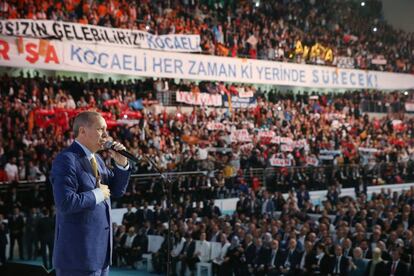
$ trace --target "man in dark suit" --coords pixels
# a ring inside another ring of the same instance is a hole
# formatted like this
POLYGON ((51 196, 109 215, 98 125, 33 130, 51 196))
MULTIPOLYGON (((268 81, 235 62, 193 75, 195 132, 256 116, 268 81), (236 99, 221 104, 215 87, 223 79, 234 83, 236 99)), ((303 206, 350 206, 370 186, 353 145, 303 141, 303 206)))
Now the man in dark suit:
POLYGON ((195 249, 195 242, 192 238, 191 234, 186 232, 185 237, 186 240, 184 244, 181 253, 180 251, 179 259, 181 262, 181 266, 180 275, 184 276, 186 272, 187 267, 188 267, 190 271, 194 271, 195 261, 195 255, 194 257, 195 249))
POLYGON ((395 246, 392 250, 392 261, 388 262, 386 266, 386 271, 387 275, 394 276, 407 276, 408 274, 408 268, 407 264, 400 260, 402 248, 396 247, 395 246))
POLYGON ((297 197, 298 207, 301 208, 303 207, 305 202, 309 200, 310 200, 310 196, 308 190, 307 192, 306 187, 303 183, 302 185, 301 183, 300 188, 297 192, 297 197))
POLYGON ((331 274, 333 275, 342 276, 346 276, 348 272, 349 263, 349 259, 347 257, 343 256, 343 251, 342 246, 336 244, 335 249, 335 255, 331 263, 331 274))
POLYGON ((128 204, 127 207, 127 211, 128 212, 124 213, 122 220, 122 224, 126 226, 127 230, 128 229, 132 226, 136 226, 135 225, 137 219, 136 212, 135 214, 132 210, 132 204, 128 204))
POLYGON ((39 235, 37 227, 40 219, 40 215, 37 208, 31 208, 29 213, 26 218, 25 236, 26 246, 27 258, 28 260, 32 260, 36 259, 38 252, 39 254, 39 249, 38 245, 39 241, 39 235))
POLYGON ((138 210, 137 213, 137 221, 138 225, 142 225, 145 221, 148 221, 152 223, 154 222, 154 217, 153 212, 152 210, 148 208, 148 202, 146 201, 145 200, 143 208, 138 210))
POLYGON ((146 238, 137 234, 134 227, 132 225, 128 230, 128 232, 123 235, 120 240, 120 257, 124 259, 127 265, 132 266, 137 261, 141 259, 142 257, 143 250, 147 250, 142 247, 145 246, 145 242, 143 242, 143 238, 146 238))
POLYGON ((247 267, 248 268, 252 267, 253 261, 255 257, 256 251, 256 247, 254 243, 253 242, 253 237, 251 234, 247 234, 244 243, 244 263, 247 267))
POLYGON ((298 270, 300 262, 301 256, 301 254, 297 248, 297 243, 296 239, 292 238, 289 241, 288 249, 287 250, 285 259, 282 267, 281 270, 284 274, 289 275, 294 275, 298 270))
POLYGON ((18 244, 19 256, 22 261, 23 259, 23 233, 25 224, 23 215, 21 213, 19 208, 15 207, 13 211, 13 215, 10 216, 8 222, 9 220, 10 240, 10 247, 9 260, 13 260, 13 255, 15 242, 19 243, 18 244))
POLYGON ((313 275, 313 271, 312 268, 313 266, 316 262, 316 256, 314 252, 312 243, 309 241, 305 241, 305 251, 302 253, 299 265, 299 274, 304 276, 313 275))
POLYGON ((377 276, 389 276, 389 273, 388 275, 386 269, 386 265, 384 262, 381 258, 381 249, 377 248, 374 248, 372 256, 372 260, 369 261, 365 275, 368 276, 374 275, 377 276))
POLYGON ((7 237, 8 229, 6 224, 3 220, 3 214, 0 214, 0 266, 4 265, 6 262, 6 248, 7 242, 8 244, 7 237))
POLYGON ((48 269, 52 268, 53 245, 54 241, 55 225, 55 217, 51 215, 49 209, 44 208, 42 212, 44 216, 40 218, 37 227, 37 231, 39 234, 39 239, 41 244, 40 249, 41 254, 44 267, 48 269), (48 256, 46 248, 48 249, 49 254, 48 256))
POLYGON ((112 256, 112 231, 110 214, 111 207, 110 196, 119 197, 125 193, 130 174, 128 160, 116 151, 125 150, 123 145, 117 142, 113 142, 112 156, 114 170, 107 168, 101 157, 95 153, 104 148, 104 143, 110 139, 107 133, 107 126, 103 117, 97 112, 86 111, 79 114, 74 120, 73 129, 76 140, 67 148, 57 155, 52 165, 51 180, 56 208, 56 231, 53 263, 58 276, 73 275, 108 275, 112 256))
POLYGON ((316 261, 313 266, 313 275, 326 275, 330 274, 330 270, 331 258, 327 252, 326 246, 322 243, 318 243, 316 247, 316 261))
POLYGON ((268 258, 270 255, 269 253, 270 249, 268 246, 264 245, 262 239, 260 238, 256 238, 255 240, 255 244, 256 250, 254 259, 252 265, 251 272, 255 275, 265 275, 267 266, 269 262, 268 258))
POLYGON ((283 265, 286 258, 285 252, 281 249, 279 247, 279 241, 277 240, 272 240, 271 245, 271 251, 269 251, 270 256, 269 257, 269 262, 267 270, 267 274, 273 276, 280 275, 281 271, 282 270, 280 270, 283 265))

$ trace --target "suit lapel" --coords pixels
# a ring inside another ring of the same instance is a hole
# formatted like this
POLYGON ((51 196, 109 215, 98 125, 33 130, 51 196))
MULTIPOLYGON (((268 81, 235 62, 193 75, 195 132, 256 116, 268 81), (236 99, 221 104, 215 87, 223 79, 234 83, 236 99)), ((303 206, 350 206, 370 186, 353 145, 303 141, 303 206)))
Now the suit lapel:
POLYGON ((87 172, 89 177, 93 183, 96 183, 96 178, 94 177, 92 168, 91 164, 84 151, 81 147, 77 142, 73 142, 71 146, 70 147, 71 150, 77 154, 79 158, 79 162, 81 165, 84 171, 87 172))

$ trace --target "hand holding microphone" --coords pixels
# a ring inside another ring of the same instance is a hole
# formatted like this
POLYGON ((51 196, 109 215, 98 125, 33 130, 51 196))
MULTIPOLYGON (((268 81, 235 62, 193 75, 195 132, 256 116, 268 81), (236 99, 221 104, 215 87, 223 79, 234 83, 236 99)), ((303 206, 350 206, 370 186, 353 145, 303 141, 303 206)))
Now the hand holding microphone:
MULTIPOLYGON (((107 141, 106 143, 105 141, 104 148, 112 151, 113 154, 112 157, 117 164, 124 167, 128 164, 127 154, 126 156, 125 153, 129 154, 126 150, 125 146, 118 142, 114 141, 107 141)), ((131 156, 133 156, 132 153, 131 156)))

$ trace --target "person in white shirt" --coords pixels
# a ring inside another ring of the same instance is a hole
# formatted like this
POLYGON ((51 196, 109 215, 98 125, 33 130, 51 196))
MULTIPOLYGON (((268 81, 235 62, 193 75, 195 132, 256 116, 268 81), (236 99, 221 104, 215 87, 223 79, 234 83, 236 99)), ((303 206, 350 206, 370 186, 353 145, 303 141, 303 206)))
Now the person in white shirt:
POLYGON ((228 249, 230 246, 230 244, 228 240, 227 239, 227 235, 223 233, 220 235, 221 245, 220 253, 213 261, 213 272, 215 272, 215 274, 219 274, 221 267, 225 261, 228 261, 228 257, 226 257, 228 249))
POLYGON ((136 239, 137 235, 134 227, 131 227, 128 229, 128 233, 124 234, 124 235, 121 239, 120 243, 121 247, 121 252, 120 254, 122 259, 124 259, 124 260, 127 265, 131 265, 133 264, 134 254, 134 249, 137 245, 137 241, 136 239))
POLYGON ((18 168, 16 164, 16 157, 12 157, 10 161, 7 163, 6 164, 4 169, 7 175, 8 182, 17 181, 19 180, 18 168))
POLYGON ((210 260, 211 245, 210 244, 207 240, 206 242, 206 233, 202 232, 200 236, 200 241, 198 244, 197 242, 195 254, 200 262, 209 262, 210 260))

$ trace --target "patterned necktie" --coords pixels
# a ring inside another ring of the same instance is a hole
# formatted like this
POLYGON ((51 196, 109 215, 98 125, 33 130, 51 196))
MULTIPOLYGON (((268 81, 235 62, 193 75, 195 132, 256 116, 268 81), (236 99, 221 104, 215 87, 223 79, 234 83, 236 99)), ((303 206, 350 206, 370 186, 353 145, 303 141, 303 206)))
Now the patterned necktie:
POLYGON ((95 177, 99 176, 98 175, 98 169, 97 162, 94 155, 92 155, 92 157, 90 161, 92 169, 92 171, 95 177))

